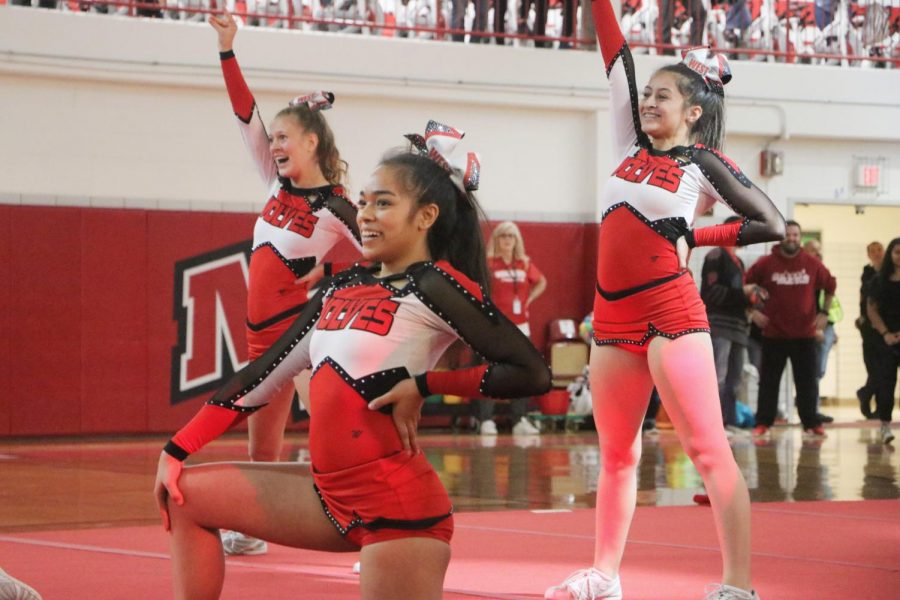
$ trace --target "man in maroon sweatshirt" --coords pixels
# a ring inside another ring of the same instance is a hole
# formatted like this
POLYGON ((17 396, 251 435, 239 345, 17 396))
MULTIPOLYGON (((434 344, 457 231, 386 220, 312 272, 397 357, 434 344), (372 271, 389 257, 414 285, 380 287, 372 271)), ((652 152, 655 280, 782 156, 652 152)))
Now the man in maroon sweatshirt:
POLYGON ((787 359, 791 361, 796 391, 797 409, 806 435, 824 436, 824 429, 816 414, 816 403, 818 396, 816 353, 816 331, 823 331, 827 323, 827 316, 837 282, 820 260, 800 249, 801 227, 797 222, 788 220, 784 242, 774 247, 771 254, 760 259, 747 271, 746 282, 758 285, 768 291, 768 299, 763 309, 751 311, 751 318, 762 330, 762 361, 760 371, 758 403, 754 435, 759 436, 767 434, 775 419, 777 409, 779 385, 787 359), (819 310, 816 290, 825 290, 824 306, 819 310))

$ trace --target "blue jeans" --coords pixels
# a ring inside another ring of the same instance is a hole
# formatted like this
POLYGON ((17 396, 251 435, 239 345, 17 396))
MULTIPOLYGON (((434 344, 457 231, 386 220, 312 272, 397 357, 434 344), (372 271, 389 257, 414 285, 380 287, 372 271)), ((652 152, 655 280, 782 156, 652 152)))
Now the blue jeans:
POLYGON ((830 351, 836 340, 836 335, 834 329, 834 325, 829 322, 824 331, 824 341, 817 343, 817 360, 818 368, 817 379, 821 380, 825 374, 830 351))
POLYGON ((744 361, 745 346, 722 337, 712 336, 712 342, 720 401, 724 425, 736 426, 736 399, 742 376, 744 361))
MULTIPOLYGON (((836 340, 836 335, 834 329, 834 325, 829 322, 823 332, 824 338, 822 342, 817 343, 816 347, 817 373, 817 380, 821 380, 825 374, 830 351, 836 340)), ((816 397, 816 411, 819 412, 820 408, 820 397, 816 397)))

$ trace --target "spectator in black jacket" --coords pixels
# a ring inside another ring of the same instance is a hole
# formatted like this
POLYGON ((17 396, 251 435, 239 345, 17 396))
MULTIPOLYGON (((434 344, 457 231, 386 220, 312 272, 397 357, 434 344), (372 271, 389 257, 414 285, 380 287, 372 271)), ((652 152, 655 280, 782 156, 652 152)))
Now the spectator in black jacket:
POLYGON ((863 357, 867 375, 866 383, 856 391, 856 395, 859 400, 861 412, 866 419, 874 419, 876 414, 872 411, 871 402, 875 394, 875 385, 872 378, 874 355, 880 345, 881 337, 872 327, 867 315, 867 300, 873 280, 877 275, 884 257, 884 247, 879 241, 872 241, 867 247, 869 262, 864 268, 861 276, 860 299, 860 316, 856 321, 856 325, 860 332, 863 342, 863 357))
MULTIPOLYGON (((736 396, 740 385, 746 349, 748 344, 749 325, 747 310, 764 300, 766 293, 764 289, 754 285, 744 285, 744 264, 736 254, 734 247, 718 247, 709 252, 704 261, 701 277, 701 296, 706 306, 710 327, 723 421, 726 428, 734 428, 736 424, 736 396)), ((725 224, 740 220, 737 215, 725 220, 725 224)))
POLYGON ((867 301, 867 315, 872 327, 882 339, 874 354, 873 375, 875 390, 877 416, 881 422, 880 433, 884 444, 890 444, 895 437, 891 429, 892 414, 900 364, 900 237, 891 240, 887 248, 881 267, 873 281, 867 301))

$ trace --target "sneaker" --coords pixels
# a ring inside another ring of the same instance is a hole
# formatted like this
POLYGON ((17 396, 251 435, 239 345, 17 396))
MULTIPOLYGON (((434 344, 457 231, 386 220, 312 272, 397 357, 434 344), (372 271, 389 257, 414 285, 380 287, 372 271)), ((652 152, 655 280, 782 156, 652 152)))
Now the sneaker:
POLYGON ((769 435, 770 430, 769 426, 763 425, 756 425, 752 431, 753 437, 761 437, 769 435))
POLYGON ((496 436, 498 432, 495 422, 492 420, 486 420, 480 424, 479 433, 483 436, 496 436))
POLYGON ((817 413, 817 415, 816 416, 820 423, 828 424, 833 423, 834 419, 832 416, 825 414, 821 413, 817 413))
POLYGON ((813 437, 818 437, 822 438, 826 437, 825 428, 821 425, 816 425, 816 426, 804 429, 803 432, 804 436, 813 437))
POLYGON ((746 429, 738 427, 734 425, 729 425, 725 427, 726 434, 729 438, 736 437, 740 438, 742 437, 746 438, 750 432, 746 429))
POLYGON ((242 533, 235 531, 226 530, 221 533, 223 549, 226 555, 257 555, 266 554, 268 550, 267 543, 263 540, 248 536, 242 533))
POLYGON ((9 575, 0 568, 0 600, 43 600, 36 590, 9 575))
POLYGON ((540 435, 540 430, 524 416, 512 427, 512 433, 515 435, 540 435))
POLYGON ((891 427, 889 422, 882 422, 880 430, 882 442, 884 444, 889 444, 896 438, 892 432, 891 427))
POLYGON ((874 415, 874 414, 871 408, 871 402, 872 396, 865 387, 861 387, 855 392, 860 404, 860 410, 865 419, 871 419, 874 415))
POLYGON ((756 591, 749 591, 723 584, 707 584, 705 592, 704 600, 760 600, 756 591))
POLYGON ((622 591, 619 576, 611 578, 594 568, 590 568, 577 571, 572 574, 561 584, 547 589, 544 595, 545 600, 592 600, 603 599, 622 600, 622 591))

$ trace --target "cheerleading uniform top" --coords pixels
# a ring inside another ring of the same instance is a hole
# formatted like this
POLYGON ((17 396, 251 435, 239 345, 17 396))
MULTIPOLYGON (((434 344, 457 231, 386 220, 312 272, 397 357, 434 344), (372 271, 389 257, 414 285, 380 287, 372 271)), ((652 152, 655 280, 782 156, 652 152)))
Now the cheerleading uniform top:
POLYGON ((649 136, 641 130, 633 61, 629 48, 623 37, 609 0, 593 0, 592 7, 602 54, 610 86, 613 153, 620 162, 603 189, 601 200, 602 216, 598 241, 597 293, 607 301, 621 299, 670 282, 688 272, 680 267, 674 242, 683 235, 690 246, 737 246, 780 239, 782 217, 769 198, 751 182, 730 159, 717 150, 699 144, 674 147, 666 151, 654 151, 649 136), (695 216, 708 210, 716 202, 723 202, 744 219, 734 223, 691 229, 695 216))
MULTIPOLYGON (((295 188, 289 179, 279 176, 269 146, 269 138, 254 99, 243 77, 233 51, 220 52, 221 65, 228 93, 245 144, 268 191, 269 197, 255 224, 249 269, 248 300, 248 337, 253 350, 255 334, 269 330, 268 334, 260 334, 266 340, 250 358, 257 356, 287 328, 291 318, 298 314, 308 299, 309 290, 305 283, 294 283, 320 263, 328 252, 344 238, 348 239, 361 251, 361 243, 356 217, 356 210, 342 185, 329 185, 313 188, 295 188)), ((326 275, 331 273, 333 265, 325 264, 326 275)))
POLYGON ((309 444, 314 472, 328 473, 343 470, 399 453, 403 448, 388 408, 372 412, 367 403, 389 391, 395 384, 414 375, 422 396, 433 393, 475 397, 522 398, 543 393, 550 387, 550 370, 532 344, 493 304, 478 285, 444 261, 416 263, 400 274, 378 279, 373 268, 358 265, 337 275, 328 289, 314 296, 285 334, 265 354, 235 375, 203 406, 195 418, 172 438, 165 450, 181 460, 265 405, 276 389, 291 384, 292 376, 312 366, 309 444), (450 371, 432 371, 445 349, 461 337, 487 364, 450 371))

